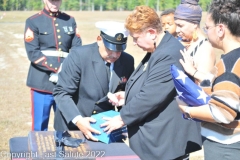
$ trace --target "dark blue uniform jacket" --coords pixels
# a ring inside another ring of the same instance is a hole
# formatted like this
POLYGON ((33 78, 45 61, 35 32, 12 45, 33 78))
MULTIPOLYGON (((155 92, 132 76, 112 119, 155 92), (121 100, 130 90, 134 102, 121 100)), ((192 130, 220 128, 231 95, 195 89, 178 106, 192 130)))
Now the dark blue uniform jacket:
POLYGON ((61 12, 53 13, 48 12, 45 8, 42 11, 32 16, 26 20, 25 33, 24 37, 26 50, 29 60, 31 61, 27 79, 27 86, 40 91, 52 93, 55 84, 49 81, 49 77, 51 73, 57 72, 61 64, 65 58, 60 54, 63 52, 68 52, 73 47, 82 45, 81 39, 77 29, 76 23, 74 18, 66 14, 61 12), (48 56, 44 55, 42 51, 47 51, 45 50, 58 51, 55 56, 48 56))

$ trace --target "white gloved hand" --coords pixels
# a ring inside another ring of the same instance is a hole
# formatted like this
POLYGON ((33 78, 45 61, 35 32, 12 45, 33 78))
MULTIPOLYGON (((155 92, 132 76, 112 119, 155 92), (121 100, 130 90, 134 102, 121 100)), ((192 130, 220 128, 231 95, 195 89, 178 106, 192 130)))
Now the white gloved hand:
POLYGON ((49 78, 49 82, 50 81, 54 83, 57 83, 58 79, 58 74, 62 69, 62 62, 57 73, 51 73, 49 78))
POLYGON ((58 73, 51 73, 50 76, 49 81, 54 82, 52 83, 57 83, 58 79, 58 73))

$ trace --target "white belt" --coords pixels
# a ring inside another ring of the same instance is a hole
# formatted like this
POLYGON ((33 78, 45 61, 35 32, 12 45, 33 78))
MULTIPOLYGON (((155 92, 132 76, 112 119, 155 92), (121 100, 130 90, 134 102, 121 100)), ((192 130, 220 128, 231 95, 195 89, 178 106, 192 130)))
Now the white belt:
POLYGON ((43 50, 45 51, 41 51, 44 55, 49 56, 62 57, 66 58, 67 57, 69 53, 61 51, 55 51, 47 50, 43 50))

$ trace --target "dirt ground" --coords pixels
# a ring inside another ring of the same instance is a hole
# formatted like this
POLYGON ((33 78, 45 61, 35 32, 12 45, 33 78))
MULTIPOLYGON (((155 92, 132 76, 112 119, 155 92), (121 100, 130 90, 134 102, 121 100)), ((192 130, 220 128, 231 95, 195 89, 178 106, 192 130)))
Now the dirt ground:
MULTIPOLYGON (((24 46, 23 35, 26 18, 37 12, 5 12, 5 16, 0 21, 0 92, 0 129, 1 133, 0 140, 0 151, 8 151, 9 147, 8 142, 11 137, 22 136, 26 136, 31 129, 30 90, 26 85, 26 80, 29 64, 24 46)), ((101 20, 114 20, 124 22, 125 18, 130 12, 66 12, 75 17, 83 42, 83 44, 88 44, 96 41, 96 37, 100 32, 95 28, 94 23, 101 20)), ((130 37, 128 41, 128 46, 126 51, 133 55, 135 59, 135 66, 137 65, 145 54, 142 50, 132 44, 132 40, 130 37)), ((203 160, 202 151, 191 154, 191 160, 203 160)), ((51 117, 49 130, 52 130, 52 121, 53 113, 51 117)), ((4 12, 0 12, 0 16, 3 15, 4 12)), ((217 51, 218 55, 219 51, 217 51)))

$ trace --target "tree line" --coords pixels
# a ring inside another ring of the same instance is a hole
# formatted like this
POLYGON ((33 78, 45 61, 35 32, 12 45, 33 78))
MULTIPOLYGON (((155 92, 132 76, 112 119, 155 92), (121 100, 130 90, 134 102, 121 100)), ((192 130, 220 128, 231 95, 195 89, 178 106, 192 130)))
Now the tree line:
MULTIPOLYGON (((181 0, 62 0, 61 10, 76 11, 125 11, 132 10, 136 7, 134 6, 142 5, 146 5, 151 7, 158 11, 162 11, 171 8, 175 8, 180 4, 181 0)), ((18 10, 22 11, 26 10, 29 11, 36 10, 40 10, 42 9, 44 5, 42 1, 43 0, 0 0, 0 10, 3 11, 18 11, 18 10)), ((200 0, 199 4, 205 12, 208 8, 209 3, 210 5, 211 0, 200 0)))

